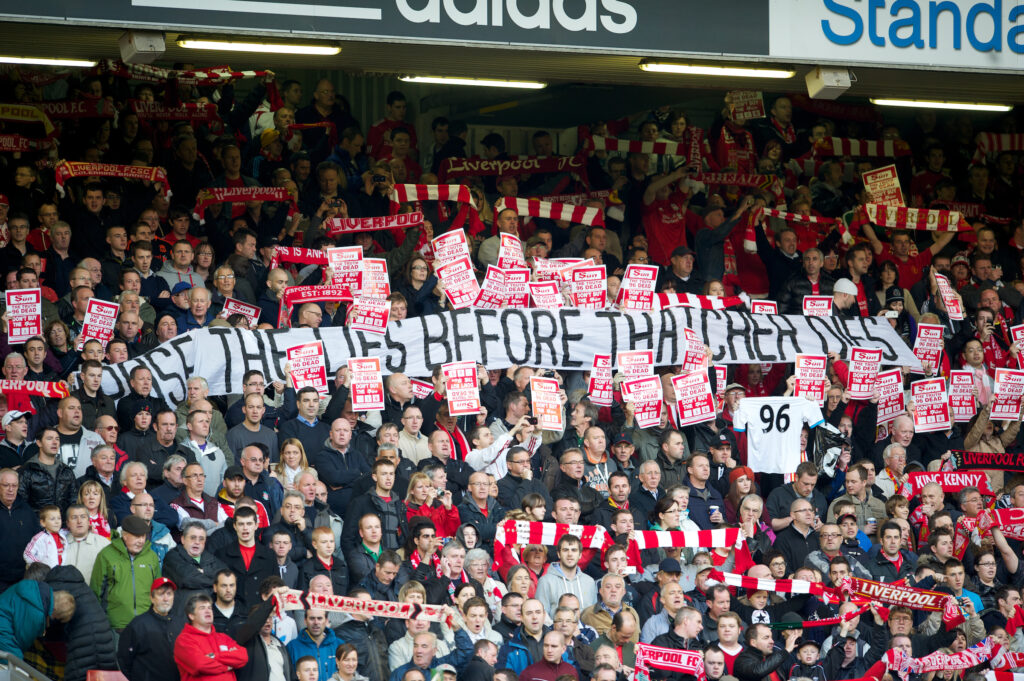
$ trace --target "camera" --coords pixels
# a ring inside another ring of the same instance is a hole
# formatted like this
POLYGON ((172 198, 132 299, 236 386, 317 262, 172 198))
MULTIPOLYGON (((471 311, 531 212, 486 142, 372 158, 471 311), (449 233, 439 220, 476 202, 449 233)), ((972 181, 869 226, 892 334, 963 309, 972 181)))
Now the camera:
POLYGON ((888 310, 884 313, 884 317, 893 319, 898 318, 900 313, 898 311, 892 310, 888 310))
POLYGON ((527 422, 531 425, 537 425, 538 423, 538 418, 532 416, 527 418, 527 422))
POLYGON ((381 174, 376 174, 372 176, 372 181, 375 183, 386 183, 388 180, 386 176, 381 174))

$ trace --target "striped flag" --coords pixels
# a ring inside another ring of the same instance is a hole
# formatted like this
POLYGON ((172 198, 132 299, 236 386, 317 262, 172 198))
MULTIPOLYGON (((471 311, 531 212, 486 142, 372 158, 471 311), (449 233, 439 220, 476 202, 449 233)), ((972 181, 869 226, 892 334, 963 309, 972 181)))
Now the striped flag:
POLYGON ((591 136, 590 140, 592 144, 592 149, 598 151, 614 151, 626 153, 637 153, 663 155, 685 156, 687 152, 680 143, 665 141, 648 141, 630 140, 599 136, 591 136))
POLYGON ((904 140, 863 140, 851 138, 833 137, 825 137, 815 143, 814 149, 817 155, 822 156, 882 157, 892 158, 911 155, 911 149, 904 140))
POLYGON ((730 586, 747 590, 775 592, 780 593, 809 594, 817 596, 826 602, 837 603, 843 600, 837 591, 828 587, 821 583, 794 579, 767 579, 757 578, 731 573, 724 573, 718 570, 712 570, 709 574, 708 584, 713 580, 730 586))
POLYGON ((502 197, 496 201, 494 207, 496 224, 498 212, 508 209, 514 210, 519 216, 527 216, 545 218, 555 220, 564 220, 570 223, 604 227, 604 214, 600 208, 564 203, 549 202, 531 198, 524 198, 502 197))

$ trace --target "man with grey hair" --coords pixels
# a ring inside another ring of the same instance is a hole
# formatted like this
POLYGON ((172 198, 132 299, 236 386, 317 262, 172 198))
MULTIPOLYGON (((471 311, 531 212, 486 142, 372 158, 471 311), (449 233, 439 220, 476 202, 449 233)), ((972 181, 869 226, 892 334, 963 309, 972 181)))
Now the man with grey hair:
MULTIPOLYGON (((195 409, 195 403, 201 400, 208 400, 209 394, 209 385, 207 379, 201 376, 191 376, 186 383, 187 391, 186 398, 183 402, 179 403, 175 410, 175 414, 179 428, 184 426, 189 412, 195 409)), ((217 409, 211 409, 211 432, 226 440, 228 428, 223 416, 217 409)))
POLYGON ((661 470, 656 460, 647 460, 640 464, 638 471, 639 486, 631 494, 629 498, 630 507, 638 510, 646 516, 652 512, 658 499, 664 496, 665 492, 661 485, 661 470))
POLYGON ((181 454, 173 454, 165 460, 163 467, 163 483, 150 492, 155 498, 168 504, 182 492, 184 485, 183 472, 187 462, 181 454))
POLYGON ((680 650, 701 650, 705 647, 698 638, 703 629, 703 619, 701 613, 693 607, 685 606, 677 610, 673 623, 673 629, 654 638, 652 644, 656 646, 680 650))
POLYGON ((779 291, 778 300, 779 312, 783 314, 803 314, 802 302, 805 295, 832 295, 835 279, 827 272, 823 271, 824 257, 821 251, 817 248, 810 248, 803 253, 802 260, 803 269, 786 281, 779 291))
MULTIPOLYGON (((179 589, 179 601, 182 606, 193 593, 211 593, 216 573, 226 568, 225 564, 213 555, 212 551, 207 550, 207 531, 202 522, 190 519, 183 522, 181 526, 181 538, 179 544, 168 551, 164 558, 162 569, 163 575, 175 582, 179 589)), ((176 612, 181 611, 182 607, 175 607, 176 612)))
POLYGON ((206 327, 215 317, 210 310, 211 294, 209 290, 201 286, 193 286, 188 292, 189 309, 181 313, 177 319, 177 325, 179 334, 192 330, 206 327))
MULTIPOLYGON (((908 414, 902 414, 894 419, 890 427, 890 437, 877 443, 865 442, 868 436, 859 431, 863 429, 855 429, 854 433, 855 451, 858 447, 858 437, 862 438, 860 445, 860 451, 871 451, 870 457, 875 465, 876 471, 881 470, 885 465, 883 454, 886 448, 891 444, 899 444, 904 447, 907 463, 912 461, 926 464, 933 458, 937 458, 938 452, 944 451, 948 446, 936 450, 936 457, 924 456, 924 447, 926 443, 920 441, 927 438, 929 434, 922 434, 921 438, 915 437, 915 428, 913 419, 908 414)), ((947 440, 943 435, 942 440, 947 440)))
POLYGON ((886 446, 882 453, 884 469, 876 475, 875 485, 880 488, 887 499, 892 497, 908 483, 908 475, 904 472, 907 462, 907 451, 904 445, 895 442, 886 446))

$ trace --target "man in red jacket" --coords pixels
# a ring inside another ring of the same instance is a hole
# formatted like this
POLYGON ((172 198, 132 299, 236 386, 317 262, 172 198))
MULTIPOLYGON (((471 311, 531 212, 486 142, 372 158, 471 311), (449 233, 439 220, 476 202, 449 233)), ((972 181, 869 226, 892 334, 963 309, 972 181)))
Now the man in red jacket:
POLYGON ((174 659, 179 669, 181 681, 236 681, 235 670, 244 667, 248 661, 247 651, 227 635, 216 632, 213 627, 214 618, 212 600, 207 594, 196 594, 189 599, 185 607, 188 622, 175 642, 174 659))

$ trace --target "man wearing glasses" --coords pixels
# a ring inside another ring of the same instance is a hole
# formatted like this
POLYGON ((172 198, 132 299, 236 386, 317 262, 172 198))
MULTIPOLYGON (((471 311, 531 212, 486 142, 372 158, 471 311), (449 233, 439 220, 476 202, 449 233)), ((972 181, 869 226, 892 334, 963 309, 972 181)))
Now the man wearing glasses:
MULTIPOLYGON (((819 532, 819 550, 814 551, 808 555, 805 564, 818 570, 823 576, 826 584, 830 583, 830 567, 832 559, 843 555, 841 550, 843 538, 840 528, 837 524, 830 523, 822 526, 819 532)), ((849 565, 853 576, 864 579, 872 579, 870 572, 857 560, 850 560, 849 565)))
MULTIPOLYGON (((228 516, 217 500, 203 491, 207 476, 200 464, 192 463, 185 467, 183 476, 184 488, 180 495, 173 500, 170 505, 176 512, 180 520, 179 527, 183 525, 188 519, 194 519, 202 522, 208 533, 221 526, 228 516)), ((225 477, 231 477, 240 472, 239 467, 233 466, 226 471, 225 477)))
POLYGON ((803 565, 806 558, 819 544, 818 534, 815 530, 815 525, 821 526, 816 514, 815 506, 805 499, 799 497, 790 505, 790 516, 793 522, 783 530, 777 533, 777 540, 773 546, 785 556, 787 565, 795 568, 803 565))
POLYGON ((260 422, 266 427, 272 429, 276 428, 279 418, 283 418, 281 410, 285 388, 284 383, 275 381, 271 384, 275 392, 274 399, 266 398, 265 392, 267 385, 262 373, 257 370, 249 370, 243 376, 243 388, 241 398, 234 401, 229 407, 225 415, 224 420, 229 429, 241 424, 245 420, 244 409, 244 396, 254 393, 263 396, 265 411, 260 422))

